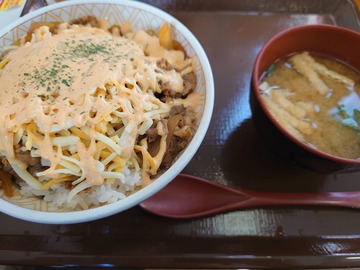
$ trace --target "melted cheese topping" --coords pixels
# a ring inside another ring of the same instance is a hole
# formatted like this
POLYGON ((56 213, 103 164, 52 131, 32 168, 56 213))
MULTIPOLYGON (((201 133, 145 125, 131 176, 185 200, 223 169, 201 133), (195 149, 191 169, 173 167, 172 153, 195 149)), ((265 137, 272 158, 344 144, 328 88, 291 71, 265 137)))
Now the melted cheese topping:
MULTIPOLYGON (((156 66, 159 59, 164 58, 179 71, 190 65, 181 51, 167 51, 159 45, 158 38, 141 31, 137 33, 130 33, 125 37, 115 37, 100 29, 88 27, 75 27, 63 30, 52 36, 45 27, 38 42, 27 43, 6 55, 6 62, 0 71, 0 153, 6 157, 19 175, 32 187, 40 189, 50 185, 41 185, 39 181, 26 172, 27 165, 16 159, 13 146, 21 141, 33 156, 40 156, 43 163, 50 167, 37 175, 55 183, 67 180, 64 176, 72 175, 77 177, 76 184, 85 179, 89 184, 98 185, 103 183, 105 178, 115 178, 126 162, 137 163, 133 157, 136 139, 150 128, 154 120, 158 120, 169 112, 171 106, 162 102, 153 95, 159 88, 158 81, 167 82, 174 91, 182 92, 183 82, 180 72, 162 70, 156 66), (122 128, 113 130, 114 123, 118 123, 122 128)), ((84 183, 77 191, 90 186, 84 183)))

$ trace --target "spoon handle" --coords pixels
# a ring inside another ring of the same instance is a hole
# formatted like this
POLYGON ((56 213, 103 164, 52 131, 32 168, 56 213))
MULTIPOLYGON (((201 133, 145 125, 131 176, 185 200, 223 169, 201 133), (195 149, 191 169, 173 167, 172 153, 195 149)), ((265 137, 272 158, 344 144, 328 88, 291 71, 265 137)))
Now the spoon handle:
POLYGON ((306 205, 331 206, 336 206, 356 208, 360 208, 360 192, 340 192, 318 193, 280 193, 262 192, 245 190, 241 190, 240 193, 245 194, 250 197, 247 202, 249 207, 261 206, 278 205, 306 205))
POLYGON ((355 208, 360 208, 360 191, 344 192, 327 192, 305 193, 277 192, 265 192, 245 189, 228 186, 193 176, 181 174, 175 179, 174 183, 189 183, 188 188, 194 188, 195 183, 199 183, 201 187, 199 194, 206 186, 206 194, 215 194, 218 198, 222 193, 222 201, 225 202, 223 208, 229 207, 233 210, 249 207, 262 207, 267 206, 294 205, 303 206, 307 205, 316 206, 335 206, 355 208), (224 201, 224 197, 230 197, 227 203, 224 201))

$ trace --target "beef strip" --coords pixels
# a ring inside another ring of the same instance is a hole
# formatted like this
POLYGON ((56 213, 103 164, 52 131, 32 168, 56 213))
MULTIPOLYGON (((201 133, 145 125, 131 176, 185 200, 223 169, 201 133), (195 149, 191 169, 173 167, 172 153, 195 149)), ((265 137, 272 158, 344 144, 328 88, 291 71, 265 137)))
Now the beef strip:
POLYGON ((161 58, 161 59, 157 61, 157 66, 162 69, 168 71, 175 69, 175 67, 168 62, 165 58, 161 58))
POLYGON ((181 138, 186 141, 190 139, 192 137, 192 133, 189 126, 183 126, 182 128, 174 132, 174 135, 180 138, 181 138))
MULTIPOLYGON (((190 72, 182 76, 183 80, 183 88, 181 92, 174 91, 170 86, 168 82, 165 82, 159 81, 159 85, 161 90, 162 90, 163 95, 162 99, 163 101, 167 101, 168 99, 179 98, 185 97, 195 89, 196 83, 196 76, 194 72, 190 72)), ((161 58, 161 59, 157 61, 157 67, 161 68, 163 70, 168 71, 173 70, 176 68, 168 62, 165 58, 161 58)))
POLYGON ((194 72, 190 72, 182 76, 183 80, 183 94, 187 95, 195 90, 197 80, 196 76, 194 72))
MULTIPOLYGON (((28 165, 28 166, 27 170, 35 177, 36 177, 36 173, 44 170, 48 167, 43 167, 40 162, 41 161, 40 157, 32 157, 30 153, 30 151, 22 149, 22 145, 17 145, 15 148, 15 155, 17 159, 18 159, 22 162, 28 165)), ((0 160, 0 169, 5 172, 9 174, 13 177, 13 181, 16 186, 16 183, 22 180, 16 173, 13 169, 6 157, 2 157, 0 160)))
POLYGON ((178 106, 173 106, 170 111, 169 114, 169 118, 179 114, 184 116, 186 112, 186 111, 185 107, 181 105, 176 105, 178 106))
POLYGON ((158 138, 158 132, 156 127, 156 123, 154 123, 151 128, 148 129, 146 133, 147 141, 148 143, 152 143, 153 142, 158 138))
POLYGON ((33 166, 39 164, 41 159, 39 158, 41 157, 32 157, 30 151, 26 150, 22 150, 22 147, 18 146, 19 147, 15 147, 15 156, 22 162, 29 165, 29 166, 33 166))
POLYGON ((80 18, 69 21, 69 24, 72 25, 74 24, 79 25, 90 25, 91 27, 95 27, 99 28, 100 27, 100 23, 98 19, 96 17, 92 16, 89 15, 89 16, 80 17, 80 18))
POLYGON ((180 151, 184 149, 187 144, 187 140, 184 140, 184 139, 177 136, 172 136, 172 138, 170 142, 169 141, 169 146, 161 164, 161 168, 164 169, 165 169, 169 168, 172 164, 176 156, 180 151))
MULTIPOLYGON (((146 134, 147 142, 150 143, 154 142, 159 136, 157 126, 159 121, 154 121, 154 122, 150 128, 146 131, 146 134)), ((161 119, 160 122, 164 125, 162 126, 167 127, 167 120, 165 119, 161 119)))
POLYGON ((36 174, 40 172, 45 171, 48 167, 41 166, 43 165, 40 163, 37 164, 32 166, 29 166, 28 169, 29 173, 35 177, 37 177, 37 175, 36 174))
POLYGON ((177 98, 184 98, 189 94, 194 91, 196 84, 196 78, 195 74, 191 73, 188 73, 182 77, 183 79, 183 88, 181 92, 174 91, 170 86, 168 82, 165 82, 159 81, 159 86, 162 91, 162 94, 163 96, 159 98, 164 102, 166 102, 172 99, 177 98))

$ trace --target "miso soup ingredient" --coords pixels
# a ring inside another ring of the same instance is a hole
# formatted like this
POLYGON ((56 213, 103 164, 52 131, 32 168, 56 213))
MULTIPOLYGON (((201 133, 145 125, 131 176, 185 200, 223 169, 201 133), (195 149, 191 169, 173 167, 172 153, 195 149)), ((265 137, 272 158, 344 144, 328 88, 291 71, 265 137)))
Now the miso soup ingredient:
POLYGON ((260 82, 260 88, 262 92, 262 97, 266 105, 273 116, 290 134, 316 148, 329 154, 346 158, 355 159, 360 157, 360 73, 353 68, 335 59, 318 55, 302 52, 280 60, 272 64, 271 72, 265 72, 260 82))

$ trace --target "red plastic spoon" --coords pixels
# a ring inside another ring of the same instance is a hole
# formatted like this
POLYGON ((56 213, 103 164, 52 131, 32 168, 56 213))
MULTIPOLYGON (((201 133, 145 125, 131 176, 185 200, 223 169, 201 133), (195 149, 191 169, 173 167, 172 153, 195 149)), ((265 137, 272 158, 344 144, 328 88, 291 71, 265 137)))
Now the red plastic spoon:
POLYGON ((191 218, 211 215, 240 209, 258 207, 265 207, 273 205, 303 205, 338 206, 356 208, 360 208, 360 192, 342 192, 320 193, 281 193, 261 192, 234 188, 219 184, 200 178, 184 174, 180 174, 164 188, 154 195, 140 204, 142 208, 156 215, 173 218, 191 218))

